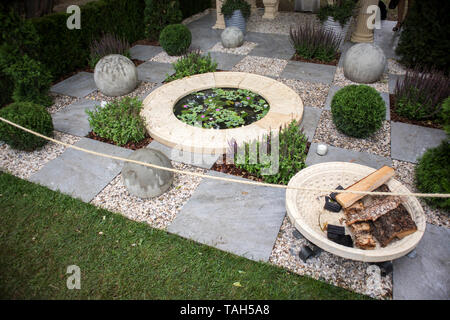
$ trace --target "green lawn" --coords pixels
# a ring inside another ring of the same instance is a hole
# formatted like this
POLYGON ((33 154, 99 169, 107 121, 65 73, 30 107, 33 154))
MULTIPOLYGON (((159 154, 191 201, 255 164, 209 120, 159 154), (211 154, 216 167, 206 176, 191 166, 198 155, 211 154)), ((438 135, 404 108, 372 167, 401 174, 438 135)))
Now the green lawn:
POLYGON ((0 172, 0 299, 7 299, 300 299, 363 299, 367 297, 309 278, 300 276, 268 264, 255 262, 151 228, 145 224, 131 221, 123 217, 45 188, 0 172), (69 264, 81 267, 81 290, 68 290, 66 286, 67 276, 66 271, 69 264), (242 287, 232 286, 239 281, 242 287))

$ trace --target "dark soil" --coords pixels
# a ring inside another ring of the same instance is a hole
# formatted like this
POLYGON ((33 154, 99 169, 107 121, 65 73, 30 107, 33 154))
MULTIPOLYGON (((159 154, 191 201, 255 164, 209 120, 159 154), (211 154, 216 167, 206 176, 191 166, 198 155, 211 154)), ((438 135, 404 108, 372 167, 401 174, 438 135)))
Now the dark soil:
POLYGON ((297 52, 291 59, 291 60, 296 61, 312 63, 328 65, 337 66, 340 58, 341 53, 337 53, 335 59, 329 62, 325 62, 320 60, 314 59, 306 59, 299 56, 298 57, 297 52))
POLYGON ((158 40, 150 41, 152 40, 145 39, 141 39, 143 40, 139 40, 133 43, 131 46, 132 47, 136 45, 145 45, 160 46, 160 44, 158 40))
POLYGON ((390 115, 391 121, 406 123, 416 125, 433 128, 439 129, 443 129, 443 126, 435 120, 412 120, 402 116, 398 115, 395 110, 395 97, 394 93, 389 95, 390 103, 390 115))
POLYGON ((260 178, 246 171, 236 167, 234 164, 227 164, 226 161, 226 155, 224 154, 213 166, 211 169, 212 170, 241 177, 251 180, 260 182, 264 181, 260 178))
MULTIPOLYGON (((121 147, 133 150, 137 150, 145 147, 153 141, 153 139, 147 134, 145 138, 142 140, 138 142, 129 142, 121 147)), ((109 143, 107 144, 117 145, 114 141, 107 139, 101 137, 97 135, 92 131, 85 137, 102 142, 109 143)))

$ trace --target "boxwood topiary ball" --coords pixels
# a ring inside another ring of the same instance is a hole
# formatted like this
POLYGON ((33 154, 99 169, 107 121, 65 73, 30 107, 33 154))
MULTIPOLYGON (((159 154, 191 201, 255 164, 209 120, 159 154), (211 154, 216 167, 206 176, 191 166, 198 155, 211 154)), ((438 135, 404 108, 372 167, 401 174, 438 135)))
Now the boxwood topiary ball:
POLYGON ((333 121, 338 130, 349 136, 360 138, 364 138, 369 136, 376 132, 382 125, 382 123, 386 116, 386 108, 385 103, 380 94, 373 88, 366 85, 350 85, 337 91, 332 100, 331 107, 333 121))
MULTIPOLYGON (((42 134, 49 137, 53 135, 53 124, 51 116, 45 107, 29 102, 17 102, 0 109, 0 117, 4 118, 22 126, 42 134)), ((28 151, 32 151, 43 146, 47 143, 47 140, 38 137, 1 121, 0 124, 0 140, 2 140, 13 148, 16 149, 28 151)))
POLYGON ((186 53, 190 45, 192 40, 192 36, 190 31, 185 25, 179 24, 173 24, 169 25, 163 29, 160 35, 159 41, 161 45, 168 55, 173 56, 177 56, 186 53))

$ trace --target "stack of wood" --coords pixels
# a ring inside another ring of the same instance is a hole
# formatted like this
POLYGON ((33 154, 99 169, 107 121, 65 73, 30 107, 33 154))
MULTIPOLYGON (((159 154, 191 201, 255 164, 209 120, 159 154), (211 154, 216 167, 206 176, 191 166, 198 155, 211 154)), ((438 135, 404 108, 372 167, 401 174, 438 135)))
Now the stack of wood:
MULTIPOLYGON (((376 239, 382 247, 385 247, 395 239, 400 239, 416 231, 417 227, 409 213, 403 205, 401 197, 391 196, 367 196, 349 193, 344 193, 336 196, 336 200, 344 209, 345 216, 344 220, 354 237, 356 246, 362 249, 376 249, 376 239)), ((394 169, 385 166, 347 188, 346 190, 371 191, 380 192, 390 192, 389 188, 384 184, 394 175, 394 169)))

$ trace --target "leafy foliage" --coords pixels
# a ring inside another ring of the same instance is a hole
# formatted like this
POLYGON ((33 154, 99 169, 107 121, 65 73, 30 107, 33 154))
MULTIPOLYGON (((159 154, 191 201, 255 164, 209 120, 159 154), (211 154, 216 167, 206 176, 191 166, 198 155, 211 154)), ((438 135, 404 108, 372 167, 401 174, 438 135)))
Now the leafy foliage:
POLYGON ((113 34, 107 33, 101 37, 101 39, 93 41, 90 47, 90 55, 89 64, 91 68, 94 68, 98 61, 105 56, 112 54, 120 54, 130 58, 130 54, 129 50, 130 48, 129 43, 125 40, 113 34))
POLYGON ((109 103, 103 107, 97 105, 94 111, 86 110, 89 120, 90 125, 94 132, 99 136, 113 141, 120 146, 124 145, 129 142, 138 142, 144 139, 146 134, 146 130, 144 121, 139 114, 142 107, 142 102, 135 98, 124 97, 126 98, 109 103))
POLYGON ((307 138, 304 134, 297 121, 293 120, 288 126, 282 128, 278 131, 279 147, 276 151, 273 142, 274 137, 271 135, 264 137, 259 141, 246 142, 243 146, 238 147, 235 141, 231 141, 231 148, 230 152, 234 155, 234 162, 237 167, 262 178, 265 182, 269 183, 282 184, 287 185, 290 179, 299 171, 306 167, 305 161, 307 154, 307 138), (274 164, 272 157, 276 157, 278 151, 278 172, 271 174, 264 174, 264 171, 269 169, 274 164), (237 150, 242 147, 245 153, 237 150), (249 151, 256 150, 256 154, 249 151), (268 152, 261 152, 260 148, 263 150, 268 152))
POLYGON ((328 17, 332 17, 336 21, 340 23, 342 27, 346 24, 352 15, 355 7, 355 0, 341 0, 331 5, 327 4, 327 5, 320 8, 317 16, 321 22, 326 21, 328 17))
POLYGON ((190 30, 183 24, 171 24, 164 28, 159 37, 159 42, 163 48, 169 56, 177 56, 185 54, 191 44, 192 39, 192 35, 190 30))
POLYGON ((251 12, 251 7, 249 3, 243 0, 225 0, 225 1, 222 6, 221 9, 222 14, 227 18, 232 16, 234 11, 239 10, 240 10, 244 18, 246 19, 250 16, 251 12))
POLYGON ((145 35, 148 39, 153 40, 159 39, 161 31, 167 26, 171 24, 176 24, 182 22, 182 14, 178 0, 145 0, 144 20, 145 28, 145 35))
POLYGON ((179 2, 180 8, 181 12, 182 10, 183 19, 187 18, 195 14, 202 12, 207 9, 211 7, 211 1, 209 0, 183 0, 179 2))
POLYGON ((450 97, 449 97, 443 102, 442 106, 442 110, 441 114, 442 122, 444 126, 444 129, 449 136, 450 134, 450 97))
POLYGON ((290 40, 298 56, 299 56, 305 59, 317 59, 325 62, 329 62, 336 58, 337 53, 338 53, 341 41, 341 37, 330 30, 326 30, 323 26, 318 25, 313 21, 300 23, 290 29, 290 40))
MULTIPOLYGON (((45 107, 28 102, 15 102, 1 109, 0 110, 0 116, 22 126, 47 136, 53 136, 53 124, 51 116, 45 107)), ((43 146, 47 143, 47 140, 37 137, 18 128, 12 126, 3 122, 0 122, 0 140, 4 141, 13 148, 16 149, 28 151, 32 151, 43 146)))
POLYGON ((386 115, 386 110, 385 103, 380 94, 373 88, 366 85, 349 85, 337 91, 332 100, 331 107, 333 121, 338 130, 352 137, 363 138, 370 136, 374 133, 381 127, 386 115))
POLYGON ((190 125, 206 128, 212 128, 221 129, 238 127, 247 124, 249 124, 262 118, 266 115, 269 110, 269 105, 261 96, 248 90, 238 89, 225 89, 217 88, 210 90, 213 92, 197 92, 190 95, 181 101, 181 110, 175 113, 178 119, 190 125), (194 99, 188 98, 193 96, 194 99))
POLYGON ((450 1, 428 0, 426 1, 414 1, 408 10, 408 14, 397 46, 396 53, 402 57, 401 62, 410 67, 425 66, 429 68, 436 68, 448 75, 450 74, 450 60, 447 55, 450 51, 450 25, 448 17, 448 12, 450 12, 450 1))
MULTIPOLYGON (((443 142, 440 146, 427 150, 424 155, 420 159, 415 171, 417 188, 424 193, 450 193, 450 143, 448 140, 443 142)), ((426 202, 436 208, 440 208, 444 209, 448 212, 450 212, 450 198, 425 198, 426 202)))
POLYGON ((395 90, 395 110, 398 114, 408 118, 417 120, 430 119, 434 119, 440 115, 444 99, 450 95, 450 79, 441 72, 434 70, 424 70, 419 68, 407 71, 404 80, 398 79, 395 90))
POLYGON ((198 51, 193 51, 188 53, 172 65, 174 66, 175 72, 172 76, 168 76, 165 80, 167 82, 193 75, 211 72, 215 72, 217 68, 217 62, 213 61, 209 53, 205 57, 198 51))

